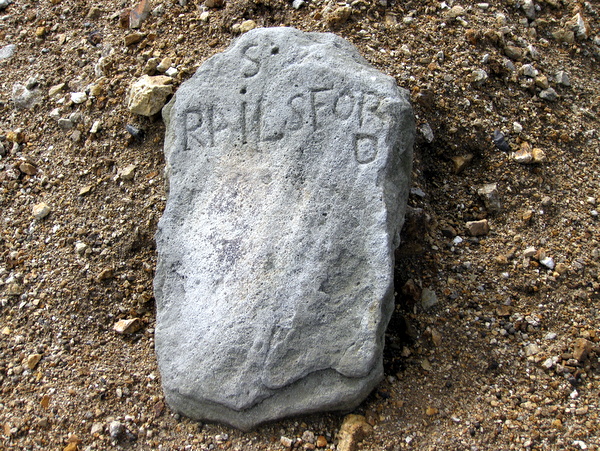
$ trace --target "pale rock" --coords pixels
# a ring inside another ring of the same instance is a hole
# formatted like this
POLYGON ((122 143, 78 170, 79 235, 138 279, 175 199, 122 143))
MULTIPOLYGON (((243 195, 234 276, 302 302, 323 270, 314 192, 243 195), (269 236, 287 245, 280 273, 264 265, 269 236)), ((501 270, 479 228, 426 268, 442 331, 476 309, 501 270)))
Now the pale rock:
POLYGON ((533 343, 526 345, 524 350, 526 356, 532 356, 537 354, 541 351, 540 350, 539 346, 534 343, 533 343))
POLYGON ((314 444, 316 439, 315 434, 311 431, 307 430, 302 434, 301 438, 303 442, 308 443, 314 444))
POLYGON ((27 357, 26 362, 27 367, 31 370, 33 370, 37 365, 41 359, 43 355, 35 353, 37 354, 32 354, 27 357))
POLYGON ((156 70, 159 72, 163 73, 172 66, 172 60, 170 57, 166 57, 161 60, 161 62, 157 65, 156 70))
POLYGON ((90 133, 93 134, 98 134, 101 129, 102 125, 101 121, 97 120, 92 124, 92 126, 90 129, 90 133))
POLYGON ((75 249, 76 253, 81 255, 81 254, 85 253, 85 252, 88 248, 87 244, 86 244, 83 242, 79 241, 75 243, 75 249))
POLYGON ((16 51, 16 47, 17 48, 15 44, 9 44, 0 48, 0 60, 8 59, 12 57, 16 51))
POLYGON ((179 72, 175 67, 171 67, 165 71, 165 75, 166 75, 173 78, 174 77, 176 77, 179 72))
POLYGON ((145 116, 152 116, 160 111, 164 105, 168 96, 173 93, 172 78, 167 76, 154 76, 144 75, 132 84, 129 94, 127 104, 128 109, 133 113, 145 116))
POLYGON ((488 79, 488 75, 486 71, 482 69, 475 69, 471 74, 471 83, 477 86, 480 86, 484 84, 484 82, 488 79))
POLYGON ((543 361, 541 365, 546 369, 550 369, 554 367, 555 363, 552 358, 547 358, 547 359, 543 361))
POLYGON ((581 13, 577 13, 571 20, 566 23, 565 28, 574 32, 576 37, 579 39, 584 40, 588 38, 589 27, 585 21, 581 13))
POLYGON ((285 436, 281 436, 280 440, 280 444, 285 448, 291 449, 294 443, 294 440, 290 438, 285 436))
POLYGON ((541 264, 549 269, 554 269, 555 265, 554 260, 550 257, 544 257, 539 260, 540 264, 541 264))
POLYGON ((80 104, 86 102, 88 98, 86 93, 84 92, 74 92, 70 94, 71 98, 71 101, 76 104, 80 104))
POLYGON ((293 8, 297 10, 299 9, 307 3, 303 0, 293 0, 292 5, 293 8))
POLYGON ((15 83, 13 87, 12 94, 12 99, 16 107, 20 109, 30 109, 41 103, 41 93, 39 89, 29 89, 25 86, 18 83, 15 83))
POLYGON ((541 56, 539 52, 536 47, 531 44, 530 43, 527 47, 527 51, 532 60, 538 61, 539 60, 541 56))
POLYGON ((536 248, 532 246, 530 246, 523 251, 523 257, 526 258, 531 258, 535 256, 537 252, 536 248))
POLYGON ((114 440, 120 440, 125 434, 125 427, 120 421, 114 420, 109 425, 109 434, 111 439, 114 440))
POLYGON ((103 432, 104 428, 104 427, 103 423, 97 422, 95 423, 93 423, 91 428, 90 430, 90 434, 93 436, 97 434, 101 434, 103 432))
POLYGON ((48 91, 48 95, 51 97, 53 97, 61 93, 64 89, 66 85, 65 83, 59 83, 59 84, 51 86, 48 91))
POLYGON ((366 420, 365 416, 352 414, 345 417, 339 432, 338 434, 339 440, 337 447, 337 451, 358 451, 359 443, 372 433, 373 428, 366 420))
POLYGON ((38 204, 37 204, 33 207, 32 212, 33 215, 36 220, 40 220, 43 219, 49 215, 51 211, 51 209, 49 205, 43 202, 38 204))
POLYGON ((50 111, 49 116, 52 119, 57 121, 60 119, 61 113, 61 109, 57 107, 50 111))
POLYGON ((534 148, 531 152, 532 159, 531 161, 532 163, 536 163, 538 164, 543 162, 546 161, 546 155, 544 151, 542 149, 538 148, 534 148))
POLYGON ((521 71, 523 75, 530 78, 534 78, 538 75, 538 71, 530 64, 525 64, 521 67, 521 71))
POLYGON ((210 17, 210 12, 208 11, 203 11, 200 15, 200 17, 199 17, 202 22, 208 22, 210 17))
POLYGON ((432 129, 429 123, 427 122, 422 124, 418 127, 420 132, 428 143, 432 143, 434 140, 434 134, 432 129))
POLYGON ((487 235, 490 230, 489 224, 487 219, 476 221, 467 221, 466 226, 468 231, 471 236, 480 236, 487 235))
POLYGON ((114 324, 113 329, 116 332, 120 334, 131 334, 137 332, 143 325, 139 318, 128 319, 120 320, 114 324))
POLYGON ((531 20, 534 20, 536 16, 536 12, 535 5, 533 1, 534 0, 524 0, 522 6, 522 8, 527 18, 531 20))
POLYGON ((165 11, 165 7, 163 3, 161 3, 152 9, 151 14, 152 16, 156 17, 160 17, 164 15, 165 11))
POLYGON ((129 165, 125 167, 118 170, 118 177, 123 180, 133 180, 135 175, 135 171, 137 167, 135 164, 129 164, 129 165))
POLYGON ((523 131, 523 129, 522 125, 518 122, 514 121, 516 122, 513 122, 513 129, 514 133, 519 134, 523 131))
POLYGON ((251 30, 257 27, 257 25, 255 21, 251 20, 244 20, 240 25, 240 32, 242 33, 246 33, 251 30))
POLYGON ((526 148, 522 147, 520 149, 513 153, 511 155, 514 161, 521 164, 528 164, 532 162, 533 160, 533 156, 531 152, 530 148, 526 148))
POLYGON ((361 402, 383 377, 382 354, 385 328, 393 310, 393 251, 398 243, 408 195, 415 126, 407 92, 397 87, 394 79, 373 69, 350 43, 332 34, 304 33, 287 27, 256 28, 240 37, 228 50, 207 60, 190 80, 183 83, 163 113, 166 125, 165 154, 168 189, 167 205, 156 234, 158 261, 154 284, 157 305, 156 348, 166 400, 175 411, 200 420, 224 422, 248 430, 260 423, 298 414, 327 410, 351 410, 361 402))
POLYGON ((450 9, 445 12, 444 15, 447 19, 454 20, 459 17, 465 15, 465 8, 459 5, 455 5, 450 9))

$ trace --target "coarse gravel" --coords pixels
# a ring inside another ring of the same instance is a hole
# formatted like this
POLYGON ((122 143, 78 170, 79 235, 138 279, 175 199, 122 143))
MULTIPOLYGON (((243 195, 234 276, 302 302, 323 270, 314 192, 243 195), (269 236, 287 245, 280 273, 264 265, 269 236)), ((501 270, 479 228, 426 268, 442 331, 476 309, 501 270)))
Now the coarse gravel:
POLYGON ((142 117, 127 111, 129 85, 144 74, 171 76, 176 88, 208 57, 225 49, 237 35, 254 26, 293 26, 306 31, 332 31, 354 43, 367 60, 411 91, 418 127, 409 215, 396 256, 396 310, 386 334, 385 379, 355 412, 373 427, 355 448, 366 450, 600 449, 599 207, 600 109, 600 3, 563 0, 492 0, 488 2, 357 0, 347 4, 321 1, 245 0, 153 1, 139 29, 128 28, 126 8, 145 5, 122 1, 0 0, 0 449, 116 450, 121 449, 230 450, 337 449, 345 413, 320 414, 268 424, 248 434, 214 424, 200 424, 174 414, 164 403, 153 345, 155 315, 152 281, 156 261, 153 236, 165 202, 162 144, 165 128, 160 116, 142 117), (477 235, 469 223, 485 221, 477 235))

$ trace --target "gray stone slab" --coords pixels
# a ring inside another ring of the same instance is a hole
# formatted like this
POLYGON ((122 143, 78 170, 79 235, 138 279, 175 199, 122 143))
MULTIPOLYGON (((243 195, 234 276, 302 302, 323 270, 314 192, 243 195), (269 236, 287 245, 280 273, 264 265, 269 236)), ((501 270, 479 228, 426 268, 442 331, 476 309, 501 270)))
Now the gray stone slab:
POLYGON ((167 403, 175 410, 193 418, 222 422, 244 429, 287 416, 327 410, 349 410, 359 404, 383 377, 382 355, 385 329, 393 309, 393 252, 398 243, 408 193, 415 126, 407 92, 398 88, 394 80, 371 67, 350 43, 332 34, 305 33, 289 28, 256 29, 237 39, 228 50, 207 60, 190 80, 183 83, 163 112, 167 128, 165 143, 169 198, 157 232, 158 264, 155 279, 157 308, 156 349, 167 403))

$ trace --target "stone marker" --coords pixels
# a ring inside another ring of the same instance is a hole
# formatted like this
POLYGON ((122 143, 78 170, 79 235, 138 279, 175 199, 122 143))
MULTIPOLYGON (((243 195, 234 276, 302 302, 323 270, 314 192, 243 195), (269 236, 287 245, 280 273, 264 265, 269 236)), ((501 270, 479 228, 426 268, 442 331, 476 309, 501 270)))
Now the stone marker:
POLYGON ((289 28, 254 29, 237 40, 228 50, 205 61, 191 80, 183 83, 163 112, 167 127, 165 147, 168 201, 157 231, 158 264, 154 283, 157 306, 156 347, 166 400, 174 410, 194 418, 225 423, 247 430, 262 422, 315 411, 352 409, 366 397, 383 376, 382 354, 385 329, 393 309, 393 252, 398 243, 408 193, 415 125, 406 91, 398 89, 394 80, 371 67, 348 42, 332 34, 305 33, 289 28))

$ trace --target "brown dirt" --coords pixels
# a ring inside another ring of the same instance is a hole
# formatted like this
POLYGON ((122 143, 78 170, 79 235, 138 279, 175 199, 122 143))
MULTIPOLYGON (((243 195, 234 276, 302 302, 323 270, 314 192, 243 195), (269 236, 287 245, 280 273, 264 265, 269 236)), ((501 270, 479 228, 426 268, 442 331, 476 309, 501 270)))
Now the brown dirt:
MULTIPOLYGON (((155 261, 153 235, 164 204, 162 141, 165 129, 160 117, 146 118, 129 114, 124 103, 127 91, 150 57, 170 57, 179 71, 175 85, 188 78, 207 57, 226 48, 242 20, 252 19, 260 26, 292 26, 309 31, 334 31, 354 43, 368 60, 410 90, 419 126, 430 125, 434 140, 419 132, 415 149, 414 188, 402 247, 397 251, 397 310, 388 330, 385 364, 387 378, 357 410, 375 427, 359 448, 367 450, 426 449, 600 449, 599 275, 600 251, 597 213, 600 91, 600 4, 596 1, 537 0, 536 22, 528 21, 518 0, 490 0, 488 9, 462 1, 463 10, 444 8, 436 1, 352 1, 350 18, 329 15, 341 4, 310 1, 299 10, 280 0, 229 1, 221 8, 209 8, 209 22, 200 21, 202 4, 164 1, 162 15, 150 15, 142 25, 140 42, 126 47, 124 37, 135 31, 121 27, 120 13, 132 3, 111 1, 17 0, 0 11, 0 47, 17 44, 15 55, 0 61, 0 142, 5 150, 0 162, 0 441, 2 449, 92 449, 281 449, 280 436, 297 439, 307 430, 326 437, 332 449, 344 415, 328 414, 285 420, 245 434, 220 425, 202 425, 174 414, 164 405, 153 348, 154 308, 152 280, 155 261), (514 152, 525 142, 546 153, 544 162, 522 165, 492 143, 493 131, 502 130, 514 152), (13 85, 24 83, 35 76, 41 102, 32 108, 18 108, 13 101, 13 85), (476 189, 495 182, 502 206, 498 212, 488 209, 476 189), (141 318, 141 330, 122 336, 112 330, 118 319, 141 318), (469 237, 466 221, 487 219, 492 230, 484 236, 469 237), (570 19, 580 12, 588 33, 569 42, 570 19), (78 112, 73 129, 63 130, 50 114, 56 107, 61 119, 78 112), (439 303, 426 310, 420 303, 422 287, 434 290, 439 303), (31 209, 44 201, 52 210, 45 219, 34 220, 31 209), (116 420, 126 428, 116 441, 110 437, 109 424, 116 420), (559 96, 554 102, 539 98, 546 82, 559 96), (145 131, 143 139, 134 139, 125 129, 127 123, 145 131), (572 86, 557 84, 555 73, 567 71, 572 86), (453 158, 468 156, 472 159, 459 174, 453 158), (70 92, 87 92, 87 100, 79 104, 70 101, 70 92), (547 81, 522 74, 530 63, 547 81), (473 70, 484 69, 489 78, 476 83, 473 70), (66 83, 56 96, 49 96, 49 87, 66 83), (557 264, 553 270, 543 265, 544 254, 557 264), (583 343, 591 347, 587 356, 577 354, 583 343), (89 132, 95 120, 102 123, 98 133, 89 132), (122 172, 134 164, 133 180, 122 172), (505 54, 511 56, 514 67, 507 67, 505 54), (534 256, 522 255, 532 245, 534 256)), ((296 439, 295 447, 311 448, 296 439)))

